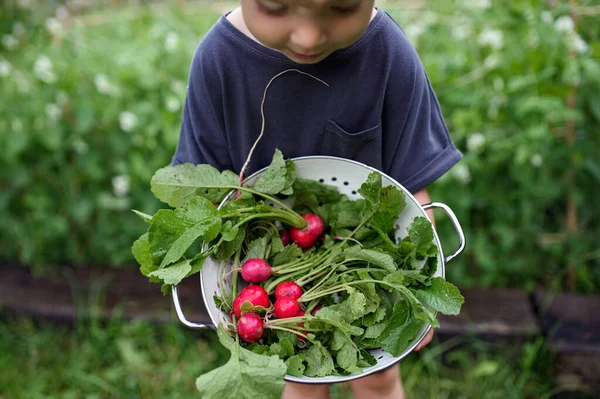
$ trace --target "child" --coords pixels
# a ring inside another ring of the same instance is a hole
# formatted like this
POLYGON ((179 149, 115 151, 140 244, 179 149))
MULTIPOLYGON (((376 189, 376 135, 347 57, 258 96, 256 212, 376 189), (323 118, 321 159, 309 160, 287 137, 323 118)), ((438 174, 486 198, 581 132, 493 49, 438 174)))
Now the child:
MULTIPOLYGON (((261 106, 265 89, 273 77, 289 69, 271 82, 264 103, 264 135, 258 143, 244 176, 268 165, 276 148, 280 149, 286 158, 322 154, 354 159, 369 165, 393 177, 412 193, 421 204, 429 202, 426 187, 451 168, 462 156, 452 142, 442 117, 438 103, 416 51, 397 24, 382 10, 374 7, 374 0, 241 0, 241 6, 221 18, 202 40, 195 53, 191 67, 180 138, 172 163, 209 163, 222 170, 241 171, 251 148, 262 130, 261 106)), ((403 398, 403 393, 398 366, 350 383, 356 398, 403 398)), ((283 398, 325 398, 329 396, 327 386, 287 383, 283 398)), ((431 332, 420 346, 426 345, 431 339, 431 332)))

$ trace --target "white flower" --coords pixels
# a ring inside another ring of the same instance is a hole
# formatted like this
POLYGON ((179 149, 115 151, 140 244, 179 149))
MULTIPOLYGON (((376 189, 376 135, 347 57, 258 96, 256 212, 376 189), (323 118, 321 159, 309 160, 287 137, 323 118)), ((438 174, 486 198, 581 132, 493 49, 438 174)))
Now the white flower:
POLYGON ((61 107, 63 107, 67 104, 68 100, 68 95, 65 91, 61 90, 57 93, 56 99, 56 103, 61 107))
POLYGON ((577 33, 573 32, 569 37, 569 47, 574 51, 579 54, 582 54, 587 52, 589 46, 588 45, 577 33))
POLYGON ((2 43, 5 48, 12 51, 17 49, 19 44, 18 40, 12 35, 6 34, 2 36, 2 43))
POLYGON ((120 175, 112 178, 113 193, 117 197, 122 197, 126 196, 129 192, 130 184, 129 177, 125 175, 120 175))
POLYGON ((407 37, 408 37, 412 40, 416 40, 424 33, 425 29, 424 25, 420 24, 413 23, 408 25, 404 28, 404 31, 407 37))
POLYGON ((46 83, 54 83, 57 79, 56 75, 53 70, 53 66, 52 62, 48 56, 42 54, 36 59, 34 66, 34 71, 37 77, 42 81, 46 83))
POLYGON ((13 35, 17 37, 19 37, 23 35, 26 31, 24 25, 20 22, 16 22, 13 26, 13 35))
POLYGON ((3 59, 0 59, 0 77, 5 77, 9 75, 12 69, 12 65, 7 61, 3 59))
POLYGON ((543 158, 540 154, 536 153, 531 157, 530 162, 532 166, 538 168, 542 166, 543 162, 543 158))
POLYGON ((89 148, 88 144, 84 141, 80 139, 78 139, 73 142, 73 147, 76 153, 77 153, 81 155, 85 154, 88 152, 89 148))
POLYGON ((170 112, 174 112, 178 111, 181 107, 181 105, 179 99, 173 96, 169 96, 166 101, 166 107, 170 112))
POLYGON ((503 36, 503 32, 499 30, 493 29, 489 29, 485 28, 480 34, 478 38, 478 43, 482 46, 488 46, 494 49, 500 49, 504 46, 503 36))
POLYGON ((472 32, 472 27, 470 24, 464 23, 457 23, 452 26, 451 31, 451 35, 457 40, 463 40, 470 36, 472 32))
POLYGON ((173 80, 170 84, 170 89, 176 94, 180 96, 184 95, 187 91, 187 87, 186 83, 177 80, 173 80))
POLYGON ((69 14, 68 10, 65 6, 62 6, 58 7, 55 14, 58 20, 62 21, 66 20, 69 16, 69 14))
POLYGON ((541 20, 546 23, 552 23, 553 21, 553 16, 551 12, 547 10, 543 11, 542 11, 540 15, 541 16, 541 20))
POLYGON ((452 169, 452 173, 457 180, 461 183, 466 184, 470 182, 471 178, 471 174, 469 169, 466 165, 461 163, 457 165, 452 169))
POLYGON ((111 95, 116 93, 116 89, 115 88, 109 80, 107 76, 103 74, 96 74, 94 78, 94 83, 98 92, 102 94, 104 94, 111 95))
POLYGON ((575 25, 573 20, 569 15, 565 15, 560 17, 554 22, 555 29, 561 32, 574 32, 575 25))
POLYGON ((59 20, 55 18, 48 18, 45 22, 45 26, 48 32, 53 36, 61 36, 63 32, 63 26, 59 20))
POLYGON ((481 133, 473 133, 467 137, 467 149, 472 152, 477 152, 485 146, 486 141, 485 136, 481 133))
POLYGON ((119 115, 119 124, 121 129, 126 132, 130 132, 134 130, 134 129, 137 125, 138 121, 137 116, 131 112, 127 111, 123 112, 119 115))
POLYGON ((488 70, 494 69, 500 64, 501 60, 499 55, 497 54, 491 54, 485 58, 484 63, 484 68, 488 70))
POLYGON ((28 93, 30 88, 29 83, 27 78, 21 71, 17 70, 13 73, 13 76, 17 89, 20 93, 28 93))
POLYGON ((179 37, 176 33, 171 31, 166 34, 164 45, 167 52, 172 53, 177 49, 179 42, 179 37))
POLYGON ((14 119, 11 124, 11 125, 13 132, 21 132, 23 129, 23 124, 21 120, 19 119, 14 119))
POLYGON ((46 114, 49 119, 55 121, 59 120, 60 119, 62 115, 62 111, 60 107, 56 104, 50 103, 45 105, 45 110, 46 114))
POLYGON ((464 4, 466 8, 479 8, 486 9, 490 8, 492 4, 491 0, 467 0, 469 1, 464 1, 463 5, 464 4))

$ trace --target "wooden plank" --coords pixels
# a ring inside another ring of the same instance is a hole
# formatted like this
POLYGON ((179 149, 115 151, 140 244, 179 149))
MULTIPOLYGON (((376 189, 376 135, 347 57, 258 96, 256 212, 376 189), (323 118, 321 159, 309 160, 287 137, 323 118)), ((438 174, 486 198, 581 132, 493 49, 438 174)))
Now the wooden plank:
POLYGON ((593 353, 600 356, 600 317, 598 317, 598 309, 600 309, 600 297, 568 293, 556 293, 543 289, 538 289, 534 291, 533 300, 539 314, 544 332, 550 339, 555 352, 562 354, 593 353))
POLYGON ((538 335, 541 331, 531 304, 527 294, 517 290, 492 288, 460 288, 461 292, 465 299, 460 315, 456 316, 440 316, 440 328, 437 332, 441 335, 458 335, 473 334, 491 339, 500 338, 523 337, 530 337, 538 335))
MULTIPOLYGON (((65 269, 62 274, 57 276, 37 277, 31 275, 24 267, 0 267, 0 306, 7 310, 32 316, 63 321, 71 321, 83 317, 98 317, 105 318, 116 312, 128 320, 146 320, 156 322, 171 322, 177 320, 171 297, 162 295, 159 284, 151 283, 135 269, 129 269, 94 271, 87 269, 65 269)), ((179 290, 181 304, 188 320, 207 324, 210 320, 202 302, 199 278, 190 278, 183 281, 179 290)))

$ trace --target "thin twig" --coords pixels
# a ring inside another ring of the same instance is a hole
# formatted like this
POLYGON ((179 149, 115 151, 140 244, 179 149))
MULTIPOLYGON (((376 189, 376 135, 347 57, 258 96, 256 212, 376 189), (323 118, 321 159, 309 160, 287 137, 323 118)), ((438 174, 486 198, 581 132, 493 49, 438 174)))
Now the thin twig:
POLYGON ((250 150, 247 158, 241 170, 239 176, 239 180, 241 184, 243 180, 243 175, 251 159, 253 153, 258 143, 263 136, 265 124, 264 105, 266 99, 266 95, 269 87, 274 80, 278 77, 288 72, 297 72, 303 74, 312 78, 320 82, 329 87, 327 83, 320 79, 308 73, 301 71, 297 69, 287 69, 277 74, 270 80, 265 88, 261 104, 261 118, 262 120, 260 133, 250 150))

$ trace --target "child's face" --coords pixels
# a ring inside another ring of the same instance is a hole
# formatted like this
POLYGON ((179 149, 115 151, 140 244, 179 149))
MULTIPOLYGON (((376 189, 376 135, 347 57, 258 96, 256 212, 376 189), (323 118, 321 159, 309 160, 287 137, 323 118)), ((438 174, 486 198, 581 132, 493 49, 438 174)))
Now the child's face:
POLYGON ((368 25, 373 13, 374 0, 242 0, 241 5, 244 21, 249 31, 259 42, 268 47, 279 51, 297 63, 308 64, 319 62, 335 51, 348 47, 358 40, 368 25))

